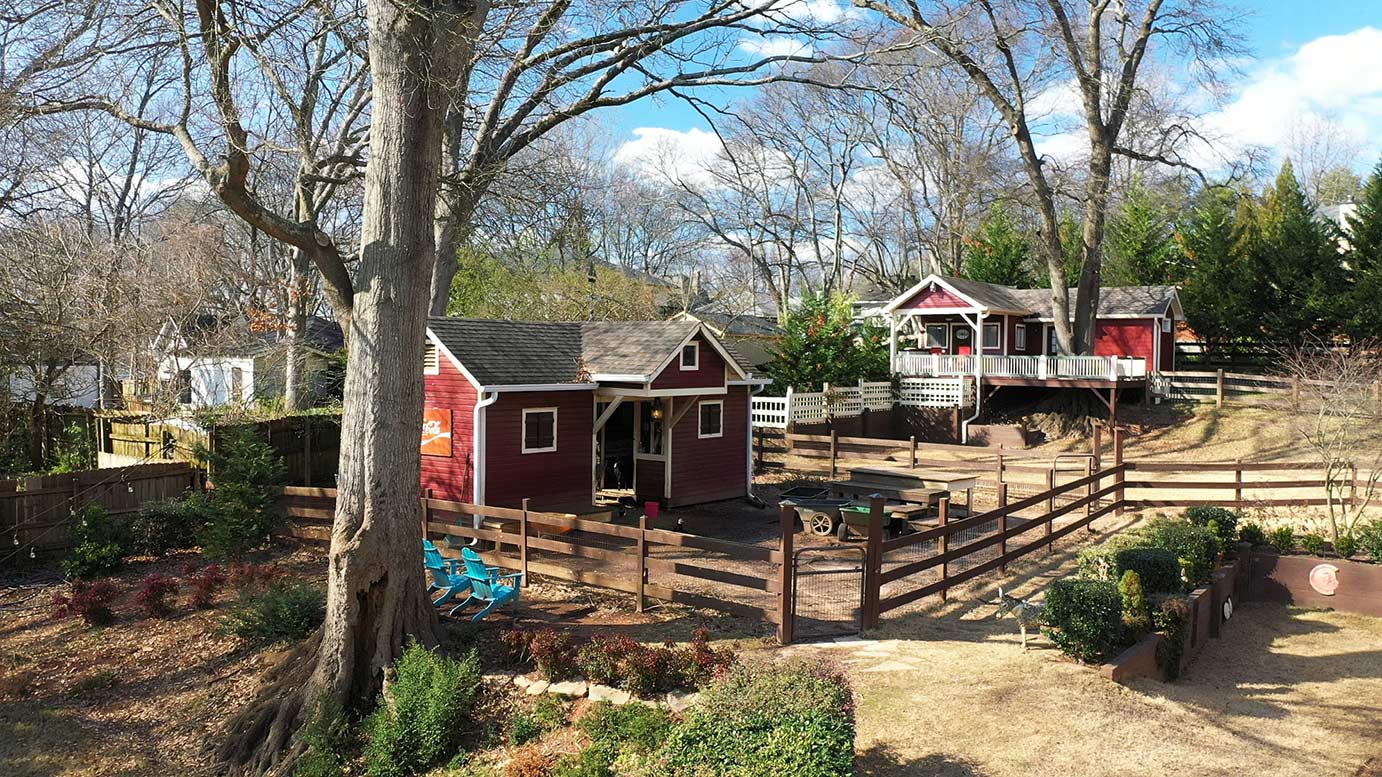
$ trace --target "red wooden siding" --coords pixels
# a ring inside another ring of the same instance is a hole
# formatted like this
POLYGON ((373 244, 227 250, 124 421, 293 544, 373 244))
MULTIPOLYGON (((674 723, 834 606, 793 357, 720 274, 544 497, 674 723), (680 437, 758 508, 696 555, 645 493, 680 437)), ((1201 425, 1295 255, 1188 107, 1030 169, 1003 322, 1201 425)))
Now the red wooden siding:
POLYGON ((635 487, 635 497, 639 502, 652 501, 664 502, 665 486, 665 462, 661 460, 635 459, 636 480, 635 487))
POLYGON ((746 496, 748 388, 735 386, 723 398, 723 436, 716 438, 698 439, 699 409, 693 407, 674 428, 671 450, 672 460, 672 506, 683 505, 746 496))
POLYGON ((1034 322, 1025 322, 1020 318, 1013 316, 1007 316, 1007 353, 1013 355, 1032 355, 1040 353, 1041 347, 1042 324, 1034 322), (1017 344, 1017 329, 1019 325, 1025 325, 1026 338, 1025 349, 1018 349, 1017 344))
POLYGON ((1097 323, 1094 355, 1111 356, 1141 357, 1145 359, 1149 370, 1152 368, 1155 345, 1153 320, 1149 318, 1135 319, 1104 319, 1097 323))
POLYGON ((535 508, 556 502, 590 501, 593 475, 593 401, 591 392, 582 390, 542 392, 501 392, 498 400, 484 410, 486 460, 484 500, 489 506, 518 507, 524 497, 531 498, 535 508), (522 416, 524 408, 557 407, 556 451, 522 454, 522 416))
POLYGON ((714 346, 698 335, 693 341, 700 343, 698 369, 694 370, 681 370, 680 350, 662 371, 652 382, 652 387, 659 390, 666 389, 719 387, 724 385, 726 365, 725 361, 714 346))
POLYGON ((971 305, 942 287, 937 286, 934 290, 929 287, 918 292, 903 302, 899 307, 903 309, 954 308, 970 308, 971 305))
POLYGON ((1176 327, 1174 319, 1171 319, 1171 332, 1161 332, 1158 321, 1158 336, 1160 340, 1161 354, 1161 360, 1159 366, 1160 371, 1171 371, 1175 369, 1175 331, 1176 327))
POLYGON ((445 356, 439 355, 439 375, 424 375, 424 406, 428 408, 449 408, 452 412, 452 453, 450 457, 421 456, 421 489, 431 489, 434 498, 461 501, 472 501, 474 463, 473 438, 474 405, 477 399, 477 393, 474 387, 445 356))

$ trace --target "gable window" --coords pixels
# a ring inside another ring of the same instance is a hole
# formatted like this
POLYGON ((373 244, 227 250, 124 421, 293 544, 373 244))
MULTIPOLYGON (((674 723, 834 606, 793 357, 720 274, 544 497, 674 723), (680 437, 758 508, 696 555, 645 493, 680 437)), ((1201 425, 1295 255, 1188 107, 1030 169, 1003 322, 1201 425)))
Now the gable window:
POLYGON ((522 440, 522 454, 551 452, 556 450, 556 429, 557 407, 527 408, 523 409, 522 440))
POLYGON ((435 343, 428 341, 424 347, 423 363, 425 375, 435 375, 439 374, 439 358, 438 349, 435 343))
POLYGON ((948 347, 949 326, 946 324, 930 324, 926 326, 926 348, 935 348, 944 349, 948 347))
POLYGON ((1025 352, 1027 348, 1026 339, 1026 326, 1023 324, 1016 324, 1014 332, 1014 350, 1025 352))
POLYGON ((1170 333, 1172 330, 1172 320, 1169 318, 1162 318, 1161 321, 1161 331, 1164 333, 1170 333))
POLYGON ((1001 344, 1001 323, 985 323, 983 326, 983 348, 998 348, 1001 344))
POLYGON ((723 400, 700 401, 698 408, 699 415, 698 438, 704 439, 723 437, 723 400))
POLYGON ((689 371, 697 370, 699 366, 699 354, 700 342, 693 342, 687 344, 682 347, 680 361, 680 369, 689 371))

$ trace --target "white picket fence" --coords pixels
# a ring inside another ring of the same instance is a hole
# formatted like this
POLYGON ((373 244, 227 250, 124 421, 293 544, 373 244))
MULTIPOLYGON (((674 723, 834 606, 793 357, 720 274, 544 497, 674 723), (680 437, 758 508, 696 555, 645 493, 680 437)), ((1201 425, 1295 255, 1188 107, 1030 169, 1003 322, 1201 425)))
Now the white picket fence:
POLYGON ((828 418, 858 416, 865 410, 887 410, 897 405, 916 407, 956 407, 972 405, 974 400, 974 383, 962 377, 950 378, 902 378, 895 396, 891 382, 862 382, 856 386, 826 386, 821 392, 796 392, 789 389, 785 397, 761 396, 753 398, 751 412, 753 425, 757 427, 785 429, 791 423, 808 423, 824 421, 828 418))
POLYGON ((983 376, 1033 379, 1092 379, 1116 381, 1120 379, 1147 377, 1146 360, 1138 357, 1042 355, 951 355, 904 351, 896 354, 894 368, 905 376, 963 376, 976 374, 976 367, 982 367, 983 376))

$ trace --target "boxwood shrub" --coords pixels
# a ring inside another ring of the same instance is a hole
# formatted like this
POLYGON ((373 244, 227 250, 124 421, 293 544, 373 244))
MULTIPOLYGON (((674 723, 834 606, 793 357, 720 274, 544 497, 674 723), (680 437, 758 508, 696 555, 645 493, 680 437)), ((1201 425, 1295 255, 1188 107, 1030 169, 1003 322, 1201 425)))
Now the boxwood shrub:
POLYGON ((1209 529, 1183 520, 1167 519, 1158 519, 1149 524, 1146 534, 1150 545, 1168 550, 1180 560, 1186 582, 1191 589, 1210 581, 1217 556, 1221 548, 1219 538, 1209 529))
POLYGON ((1068 578, 1054 582, 1047 592, 1043 619, 1047 635, 1061 651, 1083 662, 1102 661, 1118 651, 1124 644, 1124 629, 1121 597, 1116 584, 1108 581, 1068 578))
POLYGON ((1232 542, 1237 535, 1237 528, 1241 516, 1238 512, 1221 507, 1200 505, 1188 508, 1184 514, 1187 519, 1196 525, 1211 528, 1219 539, 1224 542, 1232 542))
POLYGON ((1084 548, 1077 555, 1078 572, 1080 577, 1097 580, 1116 581, 1120 573, 1115 560, 1117 555, 1124 550, 1137 547, 1146 547, 1148 542, 1139 531, 1134 530, 1115 534, 1100 544, 1084 548))
POLYGON ((1138 572, 1143 590, 1149 594, 1156 594, 1178 592, 1182 590, 1181 566, 1175 554, 1163 548, 1149 547, 1138 547, 1119 551, 1114 558, 1114 565, 1117 578, 1121 580, 1127 571, 1138 572))

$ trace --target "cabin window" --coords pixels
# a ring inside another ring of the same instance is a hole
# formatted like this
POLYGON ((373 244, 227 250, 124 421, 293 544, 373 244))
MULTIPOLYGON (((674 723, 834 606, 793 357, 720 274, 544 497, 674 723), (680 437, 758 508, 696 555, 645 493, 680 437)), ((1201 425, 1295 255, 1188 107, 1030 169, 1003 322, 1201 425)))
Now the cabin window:
POLYGON ((697 370, 699 367, 699 348, 700 344, 697 342, 693 342, 682 346, 680 366, 682 370, 697 370))
POLYGON ((1027 347, 1026 342, 1026 327, 1022 324, 1017 324, 1014 331, 1014 349, 1018 351, 1025 351, 1027 347))
POLYGON ((425 343, 423 361, 425 375, 435 375, 439 374, 439 356, 438 349, 435 343, 429 341, 425 343))
POLYGON ((654 400, 641 406, 641 414, 640 431, 638 441, 638 452, 642 454, 657 455, 662 454, 662 443, 664 427, 664 415, 665 411, 661 400, 654 400))
POLYGON ((933 348, 944 349, 948 347, 949 326, 946 324, 930 324, 926 326, 926 348, 933 348))
POLYGON ((1170 333, 1172 330, 1172 320, 1169 318, 1162 318, 1161 321, 1161 331, 1164 333, 1170 333))
POLYGON ((547 408, 527 408, 523 410, 522 441, 522 454, 532 453, 551 452, 556 450, 556 429, 557 407, 547 408))
POLYGON ((983 326, 983 348, 999 348, 1001 344, 1001 323, 985 323, 983 326))
POLYGON ((713 400, 711 401, 703 401, 699 403, 699 415, 698 438, 704 439, 723 437, 723 400, 713 400))

